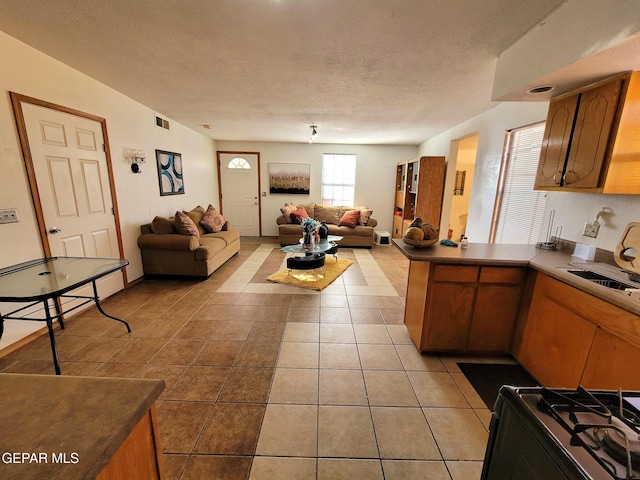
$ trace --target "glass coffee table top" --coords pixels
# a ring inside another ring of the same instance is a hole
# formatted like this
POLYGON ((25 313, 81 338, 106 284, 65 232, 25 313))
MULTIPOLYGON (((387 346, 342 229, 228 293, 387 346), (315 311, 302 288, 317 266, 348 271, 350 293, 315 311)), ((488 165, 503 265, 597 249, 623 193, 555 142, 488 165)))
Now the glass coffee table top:
MULTIPOLYGON (((319 242, 314 243, 314 248, 308 253, 326 252, 338 246, 336 242, 342 240, 342 236, 329 235, 327 239, 320 240, 319 242)), ((302 246, 301 239, 299 244, 293 245, 289 245, 281 248, 281 251, 288 253, 306 253, 302 246)))

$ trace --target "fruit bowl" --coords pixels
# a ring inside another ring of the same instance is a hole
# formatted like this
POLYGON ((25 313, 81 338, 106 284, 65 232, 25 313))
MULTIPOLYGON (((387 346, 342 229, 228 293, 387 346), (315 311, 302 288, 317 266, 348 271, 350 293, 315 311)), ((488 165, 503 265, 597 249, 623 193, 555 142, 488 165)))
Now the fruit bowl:
POLYGON ((405 244, 413 246, 415 248, 423 248, 432 246, 437 243, 438 243, 439 239, 437 237, 432 239, 418 240, 411 239, 409 238, 403 237, 402 239, 405 244))

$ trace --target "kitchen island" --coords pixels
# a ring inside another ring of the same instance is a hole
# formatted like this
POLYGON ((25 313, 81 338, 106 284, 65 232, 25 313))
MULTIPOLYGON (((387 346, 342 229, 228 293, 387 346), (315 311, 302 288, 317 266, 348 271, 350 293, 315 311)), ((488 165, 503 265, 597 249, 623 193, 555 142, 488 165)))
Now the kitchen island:
POLYGON ((38 479, 56 480, 133 478, 141 480, 162 478, 162 461, 154 403, 164 388, 164 380, 126 379, 38 375, 0 374, 0 423, 2 427, 0 431, 0 478, 21 480, 38 479))
POLYGON ((530 245, 471 244, 465 249, 437 245, 422 249, 413 248, 399 239, 393 239, 394 244, 410 260, 404 320, 413 341, 420 352, 463 355, 512 355, 535 377, 548 386, 575 388, 579 383, 592 388, 614 388, 640 389, 640 375, 633 370, 640 360, 640 301, 619 292, 567 272, 572 256, 566 251, 542 250, 530 245))

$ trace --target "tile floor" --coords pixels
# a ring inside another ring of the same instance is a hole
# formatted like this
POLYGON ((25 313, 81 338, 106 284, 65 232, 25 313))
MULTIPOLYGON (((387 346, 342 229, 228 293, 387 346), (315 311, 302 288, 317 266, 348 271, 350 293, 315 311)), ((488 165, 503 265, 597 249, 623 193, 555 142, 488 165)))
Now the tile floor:
MULTIPOLYGON (((266 277, 281 267, 285 256, 271 241, 243 241, 240 253, 206 280, 148 279, 102 302, 108 313, 127 319, 133 332, 91 310, 68 320, 66 329, 56 333, 63 375, 163 378, 167 385, 157 404, 167 480, 219 479, 387 479, 474 480, 480 476, 491 414, 457 367, 456 358, 419 355, 402 324, 408 262, 394 246, 376 246, 372 249, 341 249, 338 256, 354 260, 354 264, 328 288, 320 292, 266 282, 266 277)), ((46 335, 0 359, 0 371, 54 374, 46 335)))

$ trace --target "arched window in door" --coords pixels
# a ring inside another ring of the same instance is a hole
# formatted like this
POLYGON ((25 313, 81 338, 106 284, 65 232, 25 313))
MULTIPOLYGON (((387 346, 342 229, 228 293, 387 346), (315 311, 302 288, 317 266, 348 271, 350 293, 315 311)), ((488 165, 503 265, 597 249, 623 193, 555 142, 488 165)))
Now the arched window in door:
POLYGON ((251 166, 249 162, 245 159, 241 157, 233 157, 229 162, 227 166, 228 169, 251 169, 251 166))

